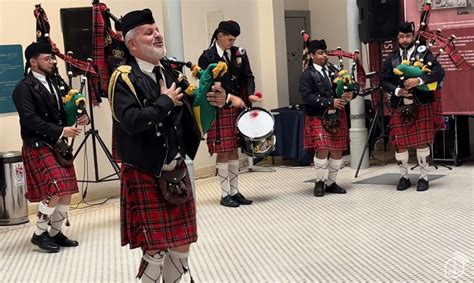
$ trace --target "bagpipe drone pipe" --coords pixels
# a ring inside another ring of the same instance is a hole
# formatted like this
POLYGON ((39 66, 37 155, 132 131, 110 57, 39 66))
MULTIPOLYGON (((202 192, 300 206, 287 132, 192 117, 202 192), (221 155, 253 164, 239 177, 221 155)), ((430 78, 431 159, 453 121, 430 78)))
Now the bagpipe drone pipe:
MULTIPOLYGON (((408 60, 403 60, 398 66, 394 68, 393 72, 400 77, 400 84, 402 85, 405 79, 419 77, 424 74, 428 74, 431 72, 431 68, 438 57, 445 53, 446 53, 455 66, 463 71, 471 69, 472 67, 458 51, 455 46, 456 37, 453 35, 447 37, 443 35, 441 29, 437 29, 436 31, 431 31, 428 26, 432 5, 431 1, 426 1, 423 7, 420 18, 420 23, 416 34, 414 51, 408 60), (433 56, 428 56, 435 45, 439 47, 438 52, 433 56)), ((433 82, 431 83, 416 86, 416 89, 424 91, 433 91, 437 89, 440 82, 433 82)))

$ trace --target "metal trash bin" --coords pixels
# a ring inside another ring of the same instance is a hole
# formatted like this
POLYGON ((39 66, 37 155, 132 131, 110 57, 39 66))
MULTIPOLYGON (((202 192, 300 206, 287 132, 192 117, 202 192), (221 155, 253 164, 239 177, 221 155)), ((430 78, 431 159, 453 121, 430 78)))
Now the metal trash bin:
POLYGON ((25 197, 26 188, 26 184, 22 159, 21 152, 13 151, 12 152, 0 153, 0 226, 21 224, 29 222, 28 215, 28 208, 27 201, 25 197))

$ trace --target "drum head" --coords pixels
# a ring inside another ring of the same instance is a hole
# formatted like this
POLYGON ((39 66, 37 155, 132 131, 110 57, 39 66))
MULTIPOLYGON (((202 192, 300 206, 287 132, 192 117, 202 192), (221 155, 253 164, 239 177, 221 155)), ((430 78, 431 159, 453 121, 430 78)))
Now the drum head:
POLYGON ((238 119, 237 123, 237 127, 240 133, 246 137, 252 139, 260 138, 265 137, 272 133, 274 128, 274 120, 272 115, 267 111, 263 109, 257 108, 253 108, 241 113, 238 119))

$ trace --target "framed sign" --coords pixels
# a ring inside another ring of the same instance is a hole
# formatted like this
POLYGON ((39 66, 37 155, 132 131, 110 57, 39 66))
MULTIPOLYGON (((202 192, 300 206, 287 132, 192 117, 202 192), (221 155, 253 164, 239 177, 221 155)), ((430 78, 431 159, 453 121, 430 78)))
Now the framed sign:
POLYGON ((21 45, 0 45, 0 114, 5 113, 16 112, 16 109, 12 100, 12 93, 16 85, 23 77, 24 71, 23 54, 21 45))

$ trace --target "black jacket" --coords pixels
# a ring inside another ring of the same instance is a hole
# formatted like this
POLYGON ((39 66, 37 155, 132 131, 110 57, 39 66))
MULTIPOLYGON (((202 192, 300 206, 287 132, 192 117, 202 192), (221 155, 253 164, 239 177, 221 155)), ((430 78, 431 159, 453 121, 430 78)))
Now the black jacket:
MULTIPOLYGON (((222 85, 226 92, 241 97, 247 106, 250 106, 248 96, 254 94, 255 90, 255 83, 253 74, 251 70, 249 60, 246 52, 242 55, 238 47, 234 46, 230 48, 231 54, 231 62, 228 67, 228 71, 224 75, 221 80, 222 85)), ((207 68, 209 64, 214 63, 225 60, 219 56, 215 44, 207 50, 204 50, 199 59, 198 63, 199 67, 203 69, 207 68)))
MULTIPOLYGON (((132 69, 129 77, 137 93, 138 100, 123 80, 119 77, 115 86, 113 110, 120 123, 114 120, 114 127, 118 129, 116 137, 119 155, 124 163, 130 164, 145 172, 161 176, 161 171, 166 159, 175 157, 167 155, 174 150, 180 151, 181 157, 187 155, 194 160, 200 141, 200 133, 194 118, 192 107, 192 99, 186 95, 182 98, 183 106, 175 107, 171 99, 165 95, 161 95, 159 85, 141 71, 135 59, 131 57, 128 62, 132 69)), ((164 73, 168 88, 176 78, 165 68, 164 73)))
MULTIPOLYGON (((403 98, 395 96, 395 90, 400 84, 400 80, 398 76, 393 73, 393 68, 397 67, 401 62, 401 57, 398 49, 389 54, 384 63, 383 67, 381 84, 384 90, 391 95, 390 102, 392 108, 397 108, 403 105, 403 98)), ((444 70, 437 60, 433 60, 435 56, 430 52, 428 52, 424 60, 426 62, 432 62, 431 73, 422 75, 420 77, 424 82, 426 84, 434 82, 441 82, 445 75, 444 70)), ((432 102, 434 98, 433 92, 429 92, 413 89, 414 102, 420 104, 426 104, 432 102)), ((416 57, 419 54, 415 54, 416 57)))
POLYGON ((62 102, 60 103, 60 108, 58 111, 56 99, 31 72, 21 80, 14 89, 12 97, 17 110, 19 114, 21 130, 21 136, 23 140, 31 140, 42 141, 54 146, 63 132, 63 125, 66 125, 66 117, 62 102))
MULTIPOLYGON (((304 113, 309 116, 315 116, 322 117, 327 109, 333 105, 335 94, 332 83, 325 79, 321 73, 316 70, 312 64, 301 74, 299 82, 299 91, 304 103, 304 113)), ((337 70, 329 63, 326 65, 331 72, 336 72, 337 70)), ((330 80, 334 80, 333 76, 330 80)))

